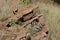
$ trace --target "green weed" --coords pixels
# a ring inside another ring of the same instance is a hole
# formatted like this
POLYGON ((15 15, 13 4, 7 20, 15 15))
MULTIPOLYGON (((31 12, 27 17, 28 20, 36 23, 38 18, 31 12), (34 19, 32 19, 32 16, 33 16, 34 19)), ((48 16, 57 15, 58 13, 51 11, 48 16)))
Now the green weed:
POLYGON ((5 21, 9 18, 7 16, 2 16, 1 21, 5 21))
POLYGON ((31 3, 32 0, 20 0, 19 3, 21 5, 23 5, 31 3))
POLYGON ((35 35, 34 34, 33 28, 29 28, 28 30, 31 36, 35 35))
POLYGON ((12 19, 10 23, 11 27, 12 26, 16 25, 16 20, 12 19))

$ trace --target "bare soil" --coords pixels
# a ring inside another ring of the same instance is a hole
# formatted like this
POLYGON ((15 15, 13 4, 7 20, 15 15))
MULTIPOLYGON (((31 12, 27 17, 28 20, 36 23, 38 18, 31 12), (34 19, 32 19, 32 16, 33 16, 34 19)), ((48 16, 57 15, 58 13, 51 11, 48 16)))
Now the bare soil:
POLYGON ((1 9, 0 16, 1 14, 0 18, 1 16, 0 21, 0 40, 49 40, 48 37, 49 39, 48 35, 49 31, 49 27, 48 29, 49 26, 46 22, 45 24, 45 19, 44 14, 40 13, 40 11, 38 7, 39 6, 37 6, 34 4, 29 5, 28 7, 22 8, 22 9, 21 11, 19 7, 20 7, 18 4, 20 0, 0 0, 0 9, 1 7, 0 11, 1 9), (7 18, 9 19, 2 21, 1 20, 1 19, 4 15, 9 17, 7 18), (13 20, 15 21, 12 21, 13 20))

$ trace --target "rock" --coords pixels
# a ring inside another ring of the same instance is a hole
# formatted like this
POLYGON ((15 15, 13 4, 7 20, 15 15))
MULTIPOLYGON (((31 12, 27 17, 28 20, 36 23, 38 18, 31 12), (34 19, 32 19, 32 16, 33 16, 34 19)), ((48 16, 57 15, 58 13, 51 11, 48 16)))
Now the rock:
POLYGON ((54 2, 58 3, 59 4, 60 4, 60 0, 54 0, 54 2))

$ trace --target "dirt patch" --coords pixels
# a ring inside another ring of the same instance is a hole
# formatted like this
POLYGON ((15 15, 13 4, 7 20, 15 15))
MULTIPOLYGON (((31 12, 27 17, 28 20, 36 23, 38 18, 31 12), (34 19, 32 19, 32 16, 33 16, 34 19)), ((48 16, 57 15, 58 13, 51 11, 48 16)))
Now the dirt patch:
POLYGON ((8 19, 6 19, 7 17, 6 16, 1 19, 5 20, 3 21, 0 20, 0 26, 1 24, 0 33, 0 40, 48 40, 48 36, 49 32, 48 26, 45 22, 44 17, 44 15, 40 13, 39 7, 35 5, 30 5, 30 6, 25 8, 21 10, 17 7, 17 3, 20 1, 18 0, 18 2, 15 0, 14 0, 11 2, 11 0, 10 1, 7 0, 5 1, 10 2, 12 3, 8 5, 12 5, 10 6, 12 11, 9 12, 13 14, 9 15, 8 14, 8 19), (16 3, 15 4, 15 2, 16 2, 16 3))

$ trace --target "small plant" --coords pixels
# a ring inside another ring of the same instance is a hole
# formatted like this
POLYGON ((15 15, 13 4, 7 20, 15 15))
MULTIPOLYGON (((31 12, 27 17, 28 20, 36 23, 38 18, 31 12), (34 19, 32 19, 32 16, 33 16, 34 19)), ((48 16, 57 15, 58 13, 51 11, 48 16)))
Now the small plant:
POLYGON ((28 3, 26 4, 31 3, 32 0, 25 0, 24 3, 28 3))
POLYGON ((28 30, 31 36, 35 35, 34 34, 33 28, 29 28, 28 30))
POLYGON ((23 1, 25 0, 20 0, 19 3, 19 5, 23 5, 25 3, 23 1))
POLYGON ((3 16, 1 19, 1 21, 5 21, 9 18, 7 16, 3 16))
POLYGON ((10 23, 11 27, 12 26, 16 25, 16 20, 12 19, 10 23))
POLYGON ((24 5, 25 4, 31 3, 32 0, 20 0, 19 3, 20 4, 24 5))

